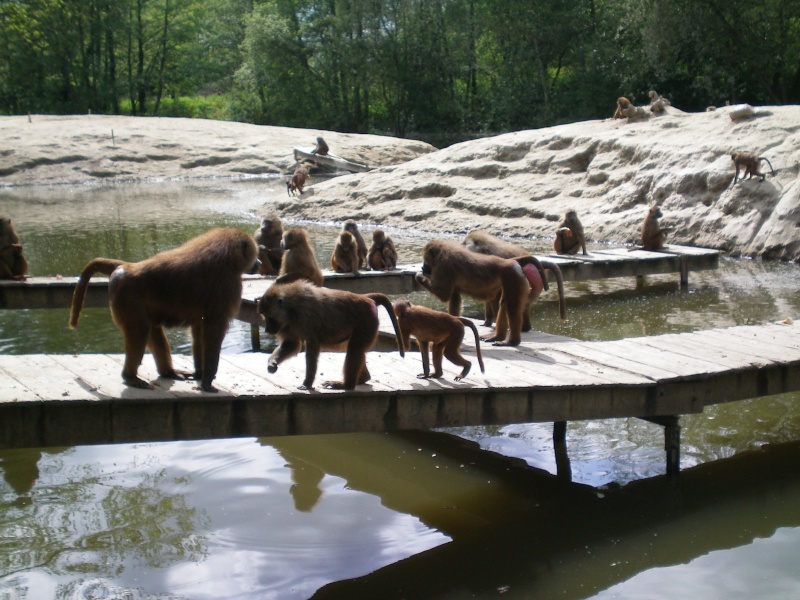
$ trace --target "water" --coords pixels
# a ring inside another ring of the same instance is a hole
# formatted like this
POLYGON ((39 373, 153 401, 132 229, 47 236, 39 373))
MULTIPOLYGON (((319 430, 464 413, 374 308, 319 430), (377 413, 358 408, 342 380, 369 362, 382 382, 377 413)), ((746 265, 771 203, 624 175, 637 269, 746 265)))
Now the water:
MULTIPOLYGON (((800 598, 800 467, 800 395, 793 394, 720 405, 682 419, 682 475, 677 483, 664 479, 663 435, 659 426, 632 419, 570 423, 566 437, 573 482, 558 479, 550 424, 463 428, 442 433, 426 432, 228 440, 0 451, 0 600, 23 598, 380 598, 800 598)), ((0 189, 0 212, 12 215, 34 275, 74 276, 88 259, 99 255, 138 260, 175 245, 212 226, 234 226, 255 231, 267 200, 286 200, 283 181, 251 180, 147 185, 0 189)), ((649 278, 642 290, 631 279, 567 284, 569 321, 560 324, 552 292, 533 311, 534 328, 584 339, 609 339, 769 321, 798 316, 800 271, 795 265, 723 260, 718 272, 691 273, 689 291, 679 289, 676 275, 649 278)), ((67 330, 67 310, 0 311, 0 352, 122 352, 121 338, 106 309, 88 310, 77 331, 67 330)), ((417 262, 428 234, 392 231, 403 262, 417 262)), ((337 232, 332 223, 310 227, 321 263, 326 265, 337 232)), ((249 327, 235 321, 225 341, 224 352, 249 351, 249 327)), ((186 333, 170 333, 175 352, 190 353, 186 333)), ((547 240, 533 240, 527 246, 543 252, 547 240)), ((411 299, 437 306, 425 293, 411 299)), ((477 317, 481 307, 471 303, 465 309, 477 317)))

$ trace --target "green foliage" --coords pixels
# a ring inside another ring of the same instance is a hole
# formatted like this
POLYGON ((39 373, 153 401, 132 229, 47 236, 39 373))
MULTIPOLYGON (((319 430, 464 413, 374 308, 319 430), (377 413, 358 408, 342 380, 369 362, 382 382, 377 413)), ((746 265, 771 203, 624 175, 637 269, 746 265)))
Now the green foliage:
POLYGON ((336 0, 0 0, 0 113, 78 113, 87 111, 222 119, 345 131, 386 131, 403 136, 413 132, 450 135, 520 129, 609 116, 620 94, 642 105, 649 89, 656 89, 683 110, 701 110, 710 104, 746 102, 757 104, 800 102, 800 3, 793 1, 687 0, 336 0))

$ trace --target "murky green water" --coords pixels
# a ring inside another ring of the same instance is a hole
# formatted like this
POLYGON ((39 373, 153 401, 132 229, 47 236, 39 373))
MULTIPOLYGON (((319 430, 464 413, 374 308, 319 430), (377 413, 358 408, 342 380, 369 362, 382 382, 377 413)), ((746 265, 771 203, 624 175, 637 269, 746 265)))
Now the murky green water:
MULTIPOLYGON (((722 405, 682 419, 682 474, 677 483, 664 479, 663 435, 659 427, 633 419, 570 423, 566 439, 573 482, 558 479, 550 424, 465 428, 443 433, 421 432, 398 435, 343 435, 0 451, 0 600, 23 598, 394 598, 799 598, 800 590, 800 396, 794 394, 722 405)), ((212 226, 229 225, 255 231, 264 201, 284 189, 282 182, 252 180, 127 186, 0 189, 0 212, 12 215, 34 275, 74 276, 88 259, 98 255, 138 260, 175 245, 212 226)), ((552 295, 535 307, 534 328, 584 339, 612 339, 800 317, 800 267, 725 259, 717 272, 691 273, 689 291, 679 289, 677 275, 652 278, 639 290, 631 279, 567 284, 569 321, 560 324, 552 295)), ((90 310, 76 331, 67 330, 67 310, 0 311, 0 352, 122 352, 121 338, 105 309, 90 310)), ((427 236, 392 232, 404 262, 416 262, 427 236)), ((235 321, 225 342, 226 353, 249 350, 249 328, 235 321)), ((321 261, 326 263, 336 235, 334 227, 311 228, 321 261)), ((189 352, 187 335, 177 332, 171 337, 176 352, 189 352)), ((547 246, 543 241, 528 245, 540 252, 547 246)))

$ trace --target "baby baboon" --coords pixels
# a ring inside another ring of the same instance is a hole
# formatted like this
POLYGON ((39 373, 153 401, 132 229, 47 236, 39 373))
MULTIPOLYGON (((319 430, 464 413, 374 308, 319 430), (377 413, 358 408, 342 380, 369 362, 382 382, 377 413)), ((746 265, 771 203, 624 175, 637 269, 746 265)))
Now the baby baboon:
POLYGON ((355 276, 359 276, 359 263, 357 242, 351 233, 343 230, 340 233, 332 254, 330 263, 332 270, 338 273, 351 273, 355 276))
POLYGON ((391 271, 396 268, 397 260, 397 253, 392 240, 382 229, 375 229, 373 232, 373 242, 368 252, 367 259, 368 268, 375 270, 384 270, 391 271))
POLYGON ((469 319, 454 316, 422 306, 413 306, 405 299, 396 301, 393 305, 402 338, 402 345, 405 351, 410 351, 410 335, 415 336, 422 357, 423 373, 416 377, 421 378, 431 378, 430 372, 428 350, 432 346, 434 372, 432 377, 439 378, 443 376, 442 363, 443 356, 453 363, 462 367, 462 371, 454 380, 459 381, 467 376, 471 368, 471 363, 461 355, 460 348, 464 335, 466 326, 471 328, 475 336, 476 352, 481 371, 485 372, 480 346, 480 338, 476 327, 469 319))
POLYGON ((535 264, 536 258, 529 256, 507 259, 473 252, 458 243, 434 239, 426 245, 423 254, 422 273, 416 273, 415 280, 442 301, 448 303, 448 312, 456 317, 460 315, 462 293, 484 302, 500 299, 494 336, 486 341, 493 341, 495 345, 519 346, 524 316, 529 306, 530 285, 523 270, 523 266, 535 264))
POLYGON ((260 228, 255 231, 254 237, 255 241, 258 246, 258 257, 260 262, 259 273, 266 276, 276 275, 279 271, 283 253, 281 246, 281 241, 283 234, 283 225, 279 216, 275 214, 262 218, 260 228))
POLYGON ((327 155, 329 152, 329 148, 328 146, 322 137, 316 137, 316 144, 314 150, 311 152, 314 154, 323 155, 327 155))
POLYGON ((293 195, 296 191, 302 196, 304 186, 310 178, 307 168, 303 166, 296 169, 287 184, 287 195, 293 195))
POLYGON ((28 269, 27 262, 23 254, 23 249, 19 242, 19 238, 9 217, 0 215, 0 279, 17 279, 24 280, 28 269))
POLYGON ((316 287, 306 281, 298 281, 283 285, 273 285, 260 300, 258 312, 266 318, 266 331, 277 336, 281 343, 271 355, 268 362, 268 373, 275 373, 280 363, 298 353, 304 343, 306 356, 306 373, 301 389, 312 389, 317 369, 319 354, 322 348, 336 347, 346 342, 343 381, 325 381, 324 387, 335 389, 354 389, 356 385, 366 383, 371 377, 365 362, 366 352, 374 345, 379 329, 378 305, 382 306, 389 312, 396 335, 400 355, 404 355, 399 327, 389 298, 382 293, 358 294, 345 291, 316 287))
POLYGON ((655 90, 651 90, 648 94, 650 101, 650 110, 655 114, 660 114, 665 112, 667 106, 671 105, 670 101, 657 93, 655 90))
POLYGON ((154 387, 138 377, 137 372, 146 348, 152 352, 159 376, 173 379, 193 378, 200 381, 200 386, 204 391, 215 392, 212 382, 217 372, 222 343, 230 321, 238 312, 241 300, 242 284, 241 276, 256 264, 256 244, 249 234, 233 228, 212 229, 176 248, 135 263, 105 258, 95 258, 84 267, 74 292, 69 323, 72 329, 77 327, 90 277, 98 272, 109 276, 109 303, 113 320, 124 335, 125 359, 122 375, 125 384, 136 388, 150 388, 154 387), (190 326, 192 336, 192 349, 195 370, 194 374, 178 373, 173 367, 169 346, 164 327, 190 326))
MULTIPOLYGON (((506 258, 518 259, 523 256, 530 256, 530 263, 523 265, 523 270, 531 286, 531 290, 528 307, 537 300, 542 291, 549 290, 549 285, 544 269, 550 269, 556 278, 559 296, 559 310, 561 320, 565 319, 566 310, 563 286, 563 276, 557 264, 551 261, 534 257, 523 247, 501 240, 484 232, 475 230, 469 233, 462 243, 470 250, 478 253, 506 258)), ((490 327, 498 310, 498 299, 485 303, 485 325, 490 327)), ((526 310, 523 316, 523 332, 530 331, 531 327, 529 310, 526 310)))
POLYGON ((765 157, 758 157, 755 153, 749 152, 734 152, 731 155, 735 168, 735 174, 733 184, 735 185, 739 179, 739 168, 743 168, 742 180, 751 178, 755 175, 761 178, 760 181, 764 181, 766 175, 759 171, 760 161, 766 161, 770 168, 772 176, 775 176, 775 172, 769 160, 765 157))
POLYGON ((356 240, 358 247, 359 268, 363 268, 365 264, 367 255, 367 248, 364 240, 359 230, 356 221, 349 219, 344 222, 342 230, 350 232, 356 240))
POLYGON ((587 255, 585 236, 583 227, 574 209, 569 209, 565 212, 563 221, 558 225, 554 242, 554 249, 557 254, 576 254, 581 248, 583 255, 587 255))
POLYGON ((322 272, 316 260, 315 252, 311 245, 307 230, 300 228, 293 228, 286 231, 281 242, 281 247, 283 251, 283 256, 278 278, 275 283, 287 283, 299 279, 307 279, 318 286, 322 286, 324 281, 322 272))
POLYGON ((664 242, 665 234, 672 228, 663 228, 659 226, 658 219, 662 217, 663 213, 658 205, 654 205, 650 207, 642 225, 641 232, 642 249, 647 250, 655 250, 664 248, 664 242))

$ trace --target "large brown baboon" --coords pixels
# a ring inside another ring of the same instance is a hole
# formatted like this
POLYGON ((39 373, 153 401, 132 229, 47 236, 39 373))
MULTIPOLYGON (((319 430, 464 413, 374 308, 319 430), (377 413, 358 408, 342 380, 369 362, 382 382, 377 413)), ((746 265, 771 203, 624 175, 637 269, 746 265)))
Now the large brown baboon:
POLYGON ((322 137, 317 137, 315 147, 313 151, 312 149, 312 154, 325 155, 329 154, 329 148, 327 144, 322 137))
MULTIPOLYGON (((566 307, 563 286, 563 276, 557 264, 547 259, 540 259, 531 256, 530 264, 523 265, 523 270, 531 286, 531 290, 528 307, 537 300, 543 291, 549 290, 549 285, 544 269, 549 270, 555 275, 559 298, 559 314, 562 321, 566 316, 566 307)), ((512 259, 516 259, 530 254, 525 248, 499 239, 484 232, 475 230, 469 233, 462 243, 470 250, 477 253, 512 259)), ((485 325, 490 327, 498 311, 498 299, 485 303, 485 325)), ((530 311, 526 309, 524 314, 522 331, 526 332, 531 330, 530 311)))
POLYGON ((520 344, 523 319, 529 305, 530 285, 522 267, 528 265, 535 265, 536 259, 530 255, 511 259, 476 253, 455 242, 433 240, 426 245, 423 254, 422 273, 416 273, 415 280, 441 300, 448 303, 448 312, 455 316, 460 315, 462 293, 484 302, 499 299, 500 303, 496 322, 495 335, 486 341, 493 341, 495 345, 506 345, 515 346, 520 344))
POLYGON ((233 228, 212 229, 174 249, 162 252, 142 261, 133 263, 107 258, 95 258, 84 267, 73 295, 69 327, 77 327, 89 281, 94 273, 109 275, 109 303, 113 320, 124 335, 125 359, 122 375, 125 385, 141 388, 153 388, 150 384, 139 378, 137 372, 146 348, 152 352, 160 376, 173 379, 188 377, 198 380, 203 390, 213 392, 217 390, 211 385, 217 372, 222 343, 230 321, 239 311, 242 287, 241 275, 255 266, 257 252, 255 242, 249 234, 233 228), (164 327, 190 326, 195 370, 194 374, 178 373, 173 367, 169 346, 164 327))
POLYGON ((280 269, 279 276, 276 280, 277 283, 287 283, 299 279, 306 279, 321 287, 324 281, 323 275, 315 256, 315 252, 311 245, 307 231, 301 228, 293 228, 286 231, 281 242, 281 247, 284 252, 280 269))
POLYGON ((283 225, 279 216, 275 214, 262 218, 260 229, 255 230, 254 237, 255 241, 258 246, 258 257, 260 262, 259 273, 266 276, 277 275, 280 269, 283 253, 281 246, 281 242, 283 234, 283 225))
POLYGON ((350 389, 371 379, 366 364, 366 353, 375 343, 379 328, 378 305, 384 306, 389 313, 394 327, 400 354, 404 355, 399 328, 389 298, 381 293, 357 294, 345 291, 317 287, 306 281, 297 281, 289 284, 274 285, 263 296, 259 304, 259 313, 265 316, 267 332, 276 335, 281 342, 269 358, 268 371, 274 374, 281 362, 298 353, 304 343, 306 356, 306 373, 301 389, 313 389, 320 349, 337 347, 346 342, 343 381, 325 381, 324 387, 335 389, 350 389))
POLYGON ((373 232, 373 242, 367 254, 367 263, 369 268, 373 270, 382 270, 391 271, 396 268, 397 260, 397 253, 393 242, 389 236, 381 229, 375 229, 373 232))
POLYGON ((358 248, 357 243, 353 235, 347 231, 341 231, 332 253, 330 262, 332 270, 338 273, 351 273, 355 276, 359 276, 359 265, 358 248))
POLYGON ((773 177, 775 172, 769 160, 765 157, 760 157, 751 152, 734 152, 731 155, 735 168, 735 174, 733 184, 735 185, 740 178, 739 176, 740 168, 744 169, 741 180, 752 178, 754 176, 760 177, 760 181, 764 181, 766 175, 759 171, 760 161, 766 161, 770 168, 773 177))
POLYGON ((358 247, 359 268, 363 268, 365 266, 367 254, 367 247, 355 221, 351 219, 349 219, 344 222, 342 230, 351 233, 356 240, 358 247))
POLYGON ((554 249, 557 254, 577 254, 578 250, 582 250, 583 255, 587 255, 586 242, 584 229, 574 209, 569 209, 565 212, 563 221, 557 226, 554 243, 554 249))
POLYGON ((471 328, 475 337, 476 352, 481 372, 485 372, 480 346, 480 339, 477 329, 472 321, 463 317, 458 317, 422 306, 413 306, 405 299, 396 301, 393 305, 402 338, 402 346, 406 351, 410 350, 410 336, 413 335, 417 340, 423 363, 423 372, 418 378, 431 378, 428 351, 432 348, 434 371, 432 377, 439 378, 443 376, 442 361, 443 356, 455 364, 462 367, 462 371, 454 380, 459 381, 468 375, 472 363, 461 355, 460 348, 465 332, 465 326, 471 328))

